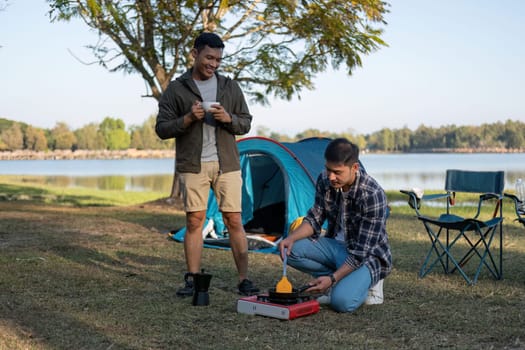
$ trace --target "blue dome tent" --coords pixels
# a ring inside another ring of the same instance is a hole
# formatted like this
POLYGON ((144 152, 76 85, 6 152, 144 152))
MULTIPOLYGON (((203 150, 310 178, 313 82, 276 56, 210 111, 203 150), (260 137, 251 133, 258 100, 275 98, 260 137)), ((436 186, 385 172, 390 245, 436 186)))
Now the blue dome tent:
MULTIPOLYGON (((243 181, 242 194, 242 219, 248 238, 250 250, 273 253, 277 252, 276 244, 281 237, 285 237, 292 222, 299 216, 304 216, 314 201, 316 179, 324 167, 324 151, 331 139, 325 138, 310 138, 295 142, 279 142, 268 138, 258 137, 249 137, 238 140, 243 181)), ((229 248, 229 244, 221 214, 218 209, 214 194, 210 191, 205 227, 208 231, 203 233, 205 246, 229 248)), ((186 229, 182 228, 171 235, 177 241, 183 241, 186 229)))

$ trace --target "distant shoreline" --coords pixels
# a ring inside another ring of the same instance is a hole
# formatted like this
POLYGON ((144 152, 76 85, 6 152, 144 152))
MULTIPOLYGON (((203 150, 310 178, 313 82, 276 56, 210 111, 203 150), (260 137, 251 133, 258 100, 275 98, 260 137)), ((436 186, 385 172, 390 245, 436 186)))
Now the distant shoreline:
POLYGON ((74 151, 68 150, 42 151, 39 152, 26 150, 8 151, 0 152, 0 160, 69 160, 100 159, 111 159, 115 160, 122 159, 142 159, 151 158, 155 159, 166 158, 174 158, 175 153, 173 149, 167 150, 145 150, 130 149, 126 150, 78 150, 74 151))
MULTIPOLYGON (((78 150, 74 151, 68 150, 42 151, 19 150, 13 151, 0 151, 0 160, 68 160, 101 159, 111 159, 115 160, 122 159, 151 159, 174 158, 176 152, 172 149, 166 150, 146 150, 129 149, 125 150, 78 150)), ((408 152, 377 152, 363 151, 362 154, 389 154, 394 153, 407 154, 430 153, 524 153, 525 149, 516 149, 494 148, 481 149, 464 148, 460 149, 436 149, 420 150, 408 152)))

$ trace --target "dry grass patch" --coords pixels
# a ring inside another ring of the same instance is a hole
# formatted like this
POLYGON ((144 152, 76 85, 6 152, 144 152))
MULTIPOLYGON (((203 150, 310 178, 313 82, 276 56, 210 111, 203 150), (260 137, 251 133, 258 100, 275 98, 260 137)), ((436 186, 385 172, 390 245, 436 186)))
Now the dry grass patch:
MULTIPOLYGON (((182 245, 167 239, 166 231, 183 225, 184 217, 182 213, 159 203, 118 207, 78 207, 30 201, 0 202, 0 345, 0 349, 300 349, 428 349, 443 348, 466 349, 525 349, 523 330, 525 315, 525 229, 510 222, 505 225, 505 279, 497 282, 483 272, 476 286, 467 286, 459 275, 445 276, 438 269, 422 280, 417 277, 417 272, 428 246, 427 238, 420 223, 410 214, 394 209, 388 223, 395 265, 392 275, 385 282, 385 304, 378 306, 364 306, 352 314, 337 314, 324 306, 318 314, 290 321, 238 314, 235 307, 238 296, 235 292, 236 275, 230 251, 204 249, 203 267, 213 275, 210 292, 211 304, 205 307, 192 307, 190 299, 175 298, 175 291, 180 284, 185 267, 182 245)), ((250 253, 251 276, 263 290, 274 286, 281 276, 283 264, 276 255, 250 253)), ((306 276, 290 268, 289 278, 297 286, 308 280, 306 276)))

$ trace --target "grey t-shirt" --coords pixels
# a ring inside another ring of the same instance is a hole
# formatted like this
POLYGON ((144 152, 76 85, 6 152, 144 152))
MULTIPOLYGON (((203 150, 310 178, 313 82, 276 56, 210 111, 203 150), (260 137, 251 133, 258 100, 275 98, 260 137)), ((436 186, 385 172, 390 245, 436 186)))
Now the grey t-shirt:
MULTIPOLYGON (((201 161, 205 162, 208 161, 218 161, 218 155, 216 146, 215 129, 216 123, 211 113, 206 112, 203 125, 203 147, 201 157, 201 161)), ((217 79, 214 74, 210 79, 202 81, 198 80, 194 80, 199 90, 204 101, 216 101, 217 91, 217 79)))

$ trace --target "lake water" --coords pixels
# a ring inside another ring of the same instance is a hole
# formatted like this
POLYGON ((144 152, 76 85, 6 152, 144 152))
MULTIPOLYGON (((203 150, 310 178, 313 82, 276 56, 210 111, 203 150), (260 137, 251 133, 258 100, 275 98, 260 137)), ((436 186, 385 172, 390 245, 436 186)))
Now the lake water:
MULTIPOLYGON (((0 175, 28 175, 37 176, 47 183, 60 185, 66 187, 81 187, 135 191, 147 191, 170 192, 174 167, 174 159, 129 159, 121 160, 0 160, 0 175)), ((525 178, 525 153, 507 154, 454 154, 431 153, 427 154, 361 154, 361 160, 368 172, 375 177, 386 190, 395 190, 416 187, 427 189, 442 189, 444 184, 445 169, 481 170, 492 171, 501 170, 505 171, 506 183, 506 189, 513 189, 517 177, 525 178)))

